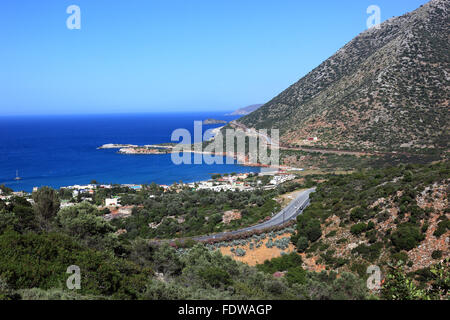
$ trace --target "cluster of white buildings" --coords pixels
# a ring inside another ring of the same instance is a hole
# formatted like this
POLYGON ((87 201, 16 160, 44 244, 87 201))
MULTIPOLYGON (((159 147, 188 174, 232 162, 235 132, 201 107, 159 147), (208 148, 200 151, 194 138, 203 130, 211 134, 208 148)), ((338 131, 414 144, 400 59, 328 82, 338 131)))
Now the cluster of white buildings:
MULTIPOLYGON (((62 188, 65 189, 73 190, 73 197, 77 197, 80 194, 89 194, 93 195, 97 189, 109 189, 113 188, 113 185, 103 185, 90 184, 86 185, 76 185, 64 187, 62 188)), ((137 190, 141 190, 142 189, 142 185, 130 184, 123 184, 122 187, 127 187, 131 189, 137 190)), ((33 190, 33 191, 37 191, 37 187, 36 186, 33 190)))
POLYGON ((190 184, 188 185, 197 190, 203 190, 201 189, 211 190, 216 192, 227 191, 246 191, 253 190, 254 188, 241 182, 232 183, 222 182, 224 183, 219 183, 211 181, 203 181, 196 184, 190 184))
POLYGON ((270 184, 274 185, 278 185, 288 181, 294 180, 296 177, 295 175, 291 174, 287 175, 277 175, 273 176, 272 181, 271 179, 270 184))
MULTIPOLYGON (((245 173, 231 176, 227 176, 214 180, 203 181, 194 183, 189 183, 188 186, 195 190, 212 190, 217 192, 226 191, 251 191, 258 187, 262 184, 262 180, 257 180, 254 182, 245 181, 249 176, 249 174, 245 173)), ((269 189, 273 189, 278 185, 296 178, 295 174, 288 174, 278 173, 271 172, 273 176, 269 184, 262 188, 269 189)), ((267 172, 265 173, 260 173, 259 176, 269 175, 267 172)))
POLYGON ((250 183, 243 181, 248 178, 249 174, 247 173, 243 173, 235 175, 225 176, 215 180, 202 181, 193 183, 189 183, 188 186, 196 190, 211 190, 216 192, 227 191, 249 191, 255 188, 249 184, 250 183))
MULTIPOLYGON (((97 189, 97 185, 91 184, 87 184, 89 185, 75 185, 61 188, 63 189, 67 189, 72 190, 72 196, 74 197, 78 197, 78 195, 83 194, 89 195, 93 195, 96 189, 97 189)), ((90 200, 87 198, 85 198, 85 200, 90 200)), ((35 191, 34 188, 33 191, 35 191)))
MULTIPOLYGON (((0 190, 0 200, 4 201, 7 205, 9 204, 9 200, 14 197, 24 197, 28 195, 27 193, 21 191, 17 192, 12 192, 12 193, 8 195, 4 194, 2 190, 0 190)), ((32 199, 28 197, 25 199, 32 204, 34 203, 33 199, 32 199)))

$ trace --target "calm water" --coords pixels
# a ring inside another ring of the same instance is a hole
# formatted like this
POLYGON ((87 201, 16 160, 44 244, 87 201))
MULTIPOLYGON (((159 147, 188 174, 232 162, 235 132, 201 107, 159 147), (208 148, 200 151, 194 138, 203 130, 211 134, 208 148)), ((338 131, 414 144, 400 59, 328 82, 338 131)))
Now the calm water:
MULTIPOLYGON (((86 184, 94 179, 101 183, 134 183, 138 184, 155 182, 161 184, 171 184, 178 181, 189 182, 208 179, 212 173, 221 173, 259 171, 259 169, 233 165, 173 165, 170 155, 119 155, 115 149, 107 150, 96 150, 98 146, 108 143, 117 143, 142 145, 169 142, 173 130, 179 128, 188 129, 193 134, 193 121, 212 118, 230 121, 237 118, 222 115, 224 113, 190 113, 188 114, 144 114, 112 115, 0 117, 0 183, 16 190, 31 191, 34 186, 50 186, 55 188, 77 184, 86 184), (19 175, 24 180, 14 181, 16 170, 19 170, 19 175)), ((205 125, 204 130, 215 127, 221 125, 205 125)))

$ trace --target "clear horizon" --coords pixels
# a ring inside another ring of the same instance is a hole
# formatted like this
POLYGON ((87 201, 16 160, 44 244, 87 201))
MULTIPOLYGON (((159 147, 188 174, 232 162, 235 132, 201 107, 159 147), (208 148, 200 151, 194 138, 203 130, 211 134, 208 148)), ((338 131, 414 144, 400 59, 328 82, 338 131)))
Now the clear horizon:
POLYGON ((76 116, 109 116, 132 115, 155 115, 162 114, 160 115, 169 114, 195 114, 197 113, 203 115, 210 113, 213 114, 218 114, 223 113, 222 116, 233 117, 233 116, 226 114, 232 112, 237 109, 223 110, 214 109, 210 110, 170 110, 164 111, 156 109, 157 110, 144 111, 146 110, 138 111, 129 111, 131 112, 124 111, 110 112, 106 111, 102 112, 88 112, 88 111, 76 113, 77 112, 69 113, 38 113, 16 114, 0 114, 0 118, 17 117, 37 117, 76 116))
POLYGON ((24 0, 0 4, 0 33, 3 44, 0 53, 0 116, 37 115, 61 115, 190 112, 228 112, 253 104, 267 102, 311 71, 366 28, 367 6, 376 5, 381 8, 381 21, 409 12, 428 2, 424 0, 379 0, 313 1, 200 1, 118 1, 113 2, 77 0, 55 2, 24 0), (65 12, 69 5, 78 5, 81 10, 81 30, 68 30, 66 20, 71 15, 65 12))

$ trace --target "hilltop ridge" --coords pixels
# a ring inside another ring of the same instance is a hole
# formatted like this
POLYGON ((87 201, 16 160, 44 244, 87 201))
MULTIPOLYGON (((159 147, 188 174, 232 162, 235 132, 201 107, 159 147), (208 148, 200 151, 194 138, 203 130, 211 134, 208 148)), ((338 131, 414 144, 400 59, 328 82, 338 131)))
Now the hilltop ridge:
POLYGON ((245 106, 247 107, 240 108, 229 114, 227 115, 247 115, 261 107, 264 104, 252 104, 254 105, 245 106))
POLYGON ((316 144, 318 147, 357 150, 402 151, 448 150, 450 67, 450 43, 448 37, 450 30, 449 8, 450 0, 432 0, 418 9, 402 16, 390 19, 381 24, 379 29, 374 28, 364 31, 316 68, 256 111, 241 118, 239 122, 249 128, 279 128, 281 135, 281 141, 286 144, 302 146, 310 137, 318 137, 316 144))

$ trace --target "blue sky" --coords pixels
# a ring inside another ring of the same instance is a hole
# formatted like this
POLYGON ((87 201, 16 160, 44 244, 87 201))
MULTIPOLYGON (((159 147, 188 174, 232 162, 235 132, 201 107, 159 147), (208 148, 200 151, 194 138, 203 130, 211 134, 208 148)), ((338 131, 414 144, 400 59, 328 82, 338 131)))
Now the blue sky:
POLYGON ((68 1, 6 0, 0 2, 0 115, 29 114, 52 114, 191 111, 216 110, 231 110, 251 104, 267 102, 311 70, 366 28, 367 6, 374 4, 380 6, 382 21, 415 9, 428 1, 424 0, 273 0, 269 1, 261 0, 72 0, 68 1), (66 26, 66 8, 73 3, 81 8, 81 30, 69 30, 66 26))

